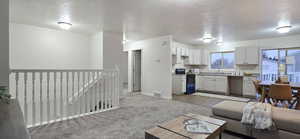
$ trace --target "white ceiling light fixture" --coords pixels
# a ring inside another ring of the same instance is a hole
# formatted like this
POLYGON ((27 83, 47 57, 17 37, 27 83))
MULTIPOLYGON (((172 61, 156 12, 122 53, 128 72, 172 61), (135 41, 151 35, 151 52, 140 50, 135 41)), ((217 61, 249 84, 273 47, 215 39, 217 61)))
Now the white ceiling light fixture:
POLYGON ((61 28, 65 30, 69 30, 71 28, 72 24, 71 23, 63 22, 57 22, 57 23, 60 27, 61 28))
POLYGON ((281 26, 276 28, 276 30, 278 33, 282 33, 281 34, 290 32, 290 31, 292 28, 292 26, 288 25, 284 26, 281 26))
POLYGON ((217 41, 216 44, 218 46, 223 46, 223 41, 217 41))
POLYGON ((214 39, 211 34, 206 34, 200 39, 205 43, 211 43, 214 39))

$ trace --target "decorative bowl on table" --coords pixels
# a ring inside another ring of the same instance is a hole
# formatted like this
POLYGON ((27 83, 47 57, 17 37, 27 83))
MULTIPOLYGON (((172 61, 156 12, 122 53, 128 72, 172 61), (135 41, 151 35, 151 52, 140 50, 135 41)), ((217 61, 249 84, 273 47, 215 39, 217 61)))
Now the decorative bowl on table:
POLYGON ((211 129, 206 125, 210 124, 205 121, 200 120, 196 119, 188 119, 190 120, 186 120, 184 121, 185 129, 186 131, 192 133, 208 134, 212 133, 211 129))

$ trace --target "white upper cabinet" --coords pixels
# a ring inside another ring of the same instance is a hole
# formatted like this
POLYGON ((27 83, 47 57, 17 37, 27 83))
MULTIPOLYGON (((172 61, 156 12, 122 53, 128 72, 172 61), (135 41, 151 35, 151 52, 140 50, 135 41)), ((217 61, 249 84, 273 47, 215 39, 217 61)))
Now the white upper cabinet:
POLYGON ((177 55, 177 48, 176 47, 172 47, 171 51, 172 53, 172 55, 177 55))
POLYGON ((189 56, 189 49, 187 48, 181 48, 181 56, 189 56))
POLYGON ((189 52, 188 57, 185 64, 190 65, 208 65, 208 51, 207 51, 203 49, 189 49, 189 52))
POLYGON ((209 63, 209 51, 208 51, 204 49, 203 49, 200 51, 201 65, 208 65, 209 63))
POLYGON ((235 50, 235 61, 237 65, 255 65, 259 64, 259 52, 258 48, 254 47, 237 47, 235 50))
POLYGON ((238 65, 244 64, 245 60, 245 55, 244 57, 245 53, 245 49, 241 47, 239 47, 235 49, 235 63, 238 65))
POLYGON ((246 49, 246 63, 249 64, 259 64, 259 52, 258 48, 257 48, 250 47, 246 49))

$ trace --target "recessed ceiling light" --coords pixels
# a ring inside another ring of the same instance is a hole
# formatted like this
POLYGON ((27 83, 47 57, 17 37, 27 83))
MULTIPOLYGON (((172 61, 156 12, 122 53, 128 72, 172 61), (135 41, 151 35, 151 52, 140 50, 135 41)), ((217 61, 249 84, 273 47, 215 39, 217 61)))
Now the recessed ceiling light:
POLYGON ((223 45, 223 41, 218 41, 217 40, 216 45, 221 46, 223 45))
POLYGON ((59 22, 57 23, 60 27, 61 28, 65 30, 67 30, 71 28, 72 24, 71 23, 63 22, 59 22))
POLYGON ((279 26, 281 27, 277 27, 276 30, 278 33, 286 33, 290 32, 290 31, 292 27, 293 26, 279 26))
POLYGON ((209 43, 213 41, 215 39, 210 35, 212 34, 206 34, 200 39, 205 43, 209 43))

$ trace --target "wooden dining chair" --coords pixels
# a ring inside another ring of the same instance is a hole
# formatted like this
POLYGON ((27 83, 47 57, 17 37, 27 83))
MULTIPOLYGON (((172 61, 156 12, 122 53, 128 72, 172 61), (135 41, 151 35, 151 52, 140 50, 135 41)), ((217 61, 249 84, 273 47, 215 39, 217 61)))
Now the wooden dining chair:
POLYGON ((259 102, 264 102, 266 97, 266 96, 267 95, 263 94, 262 89, 259 85, 259 83, 262 81, 258 80, 254 80, 251 82, 253 82, 256 92, 256 93, 260 95, 259 102))
POLYGON ((294 103, 293 99, 291 86, 287 84, 273 84, 272 86, 271 84, 270 90, 268 94, 268 98, 271 100, 271 104, 275 106, 278 106, 279 103, 284 103, 284 106, 290 108, 294 103))

